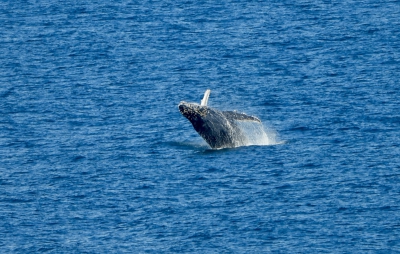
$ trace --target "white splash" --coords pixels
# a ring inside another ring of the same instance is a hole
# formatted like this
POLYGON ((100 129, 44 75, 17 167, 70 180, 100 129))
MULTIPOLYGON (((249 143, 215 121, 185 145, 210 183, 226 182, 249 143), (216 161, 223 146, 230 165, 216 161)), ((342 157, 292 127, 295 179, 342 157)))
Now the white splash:
POLYGON ((241 139, 241 145, 245 146, 258 145, 262 146, 267 145, 273 145, 280 144, 280 143, 277 139, 277 133, 274 131, 269 129, 265 129, 261 122, 260 123, 252 121, 237 121, 237 125, 242 131, 245 137, 244 141, 242 137, 241 139))

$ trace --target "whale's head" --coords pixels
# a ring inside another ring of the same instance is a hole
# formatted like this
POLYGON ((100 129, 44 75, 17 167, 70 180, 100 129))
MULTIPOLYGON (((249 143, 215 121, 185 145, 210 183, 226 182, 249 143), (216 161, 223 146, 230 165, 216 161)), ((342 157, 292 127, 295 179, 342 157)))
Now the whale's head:
POLYGON ((204 117, 206 117, 209 112, 209 110, 207 106, 203 106, 196 103, 190 103, 182 101, 178 106, 181 113, 184 116, 193 124, 199 122, 201 122, 204 117))

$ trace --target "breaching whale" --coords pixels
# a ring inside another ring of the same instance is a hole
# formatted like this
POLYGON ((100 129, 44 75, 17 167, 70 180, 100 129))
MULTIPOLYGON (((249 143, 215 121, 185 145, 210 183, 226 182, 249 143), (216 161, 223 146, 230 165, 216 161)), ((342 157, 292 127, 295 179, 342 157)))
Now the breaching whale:
POLYGON ((234 111, 221 111, 207 106, 210 93, 209 88, 205 93, 203 98, 200 104, 196 103, 190 103, 183 101, 180 102, 178 106, 181 113, 184 116, 191 122, 194 128, 199 134, 208 144, 212 149, 229 148, 240 146, 246 144, 247 138, 238 125, 238 121, 251 121, 261 123, 259 118, 234 111))

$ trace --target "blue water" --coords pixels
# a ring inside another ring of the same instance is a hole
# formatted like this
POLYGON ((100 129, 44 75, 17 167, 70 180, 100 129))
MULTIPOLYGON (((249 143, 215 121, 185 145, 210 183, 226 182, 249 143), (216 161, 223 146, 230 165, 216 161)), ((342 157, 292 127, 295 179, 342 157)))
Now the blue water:
POLYGON ((149 253, 171 252, 186 253, 253 253, 270 252, 293 253, 400 253, 400 2, 371 0, 359 1, 233 1, 116 1, 94 0, 88 1, 2 0, 0 7, 0 253, 149 253), (182 100, 200 102, 206 88, 212 89, 209 105, 221 110, 238 110, 261 118, 268 136, 275 135, 279 144, 263 146, 245 146, 232 149, 211 150, 179 111, 177 105, 182 100))

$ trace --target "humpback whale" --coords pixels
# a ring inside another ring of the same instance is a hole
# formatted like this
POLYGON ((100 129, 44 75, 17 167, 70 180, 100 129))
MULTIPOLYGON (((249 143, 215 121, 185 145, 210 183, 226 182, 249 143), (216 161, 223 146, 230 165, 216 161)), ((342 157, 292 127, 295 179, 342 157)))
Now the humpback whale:
POLYGON ((196 103, 190 103, 183 101, 179 103, 178 107, 182 115, 188 119, 199 134, 208 144, 212 149, 229 148, 240 146, 246 144, 247 138, 243 131, 238 127, 238 121, 251 121, 261 123, 259 118, 234 111, 221 111, 207 106, 211 90, 207 89, 200 104, 196 103))

